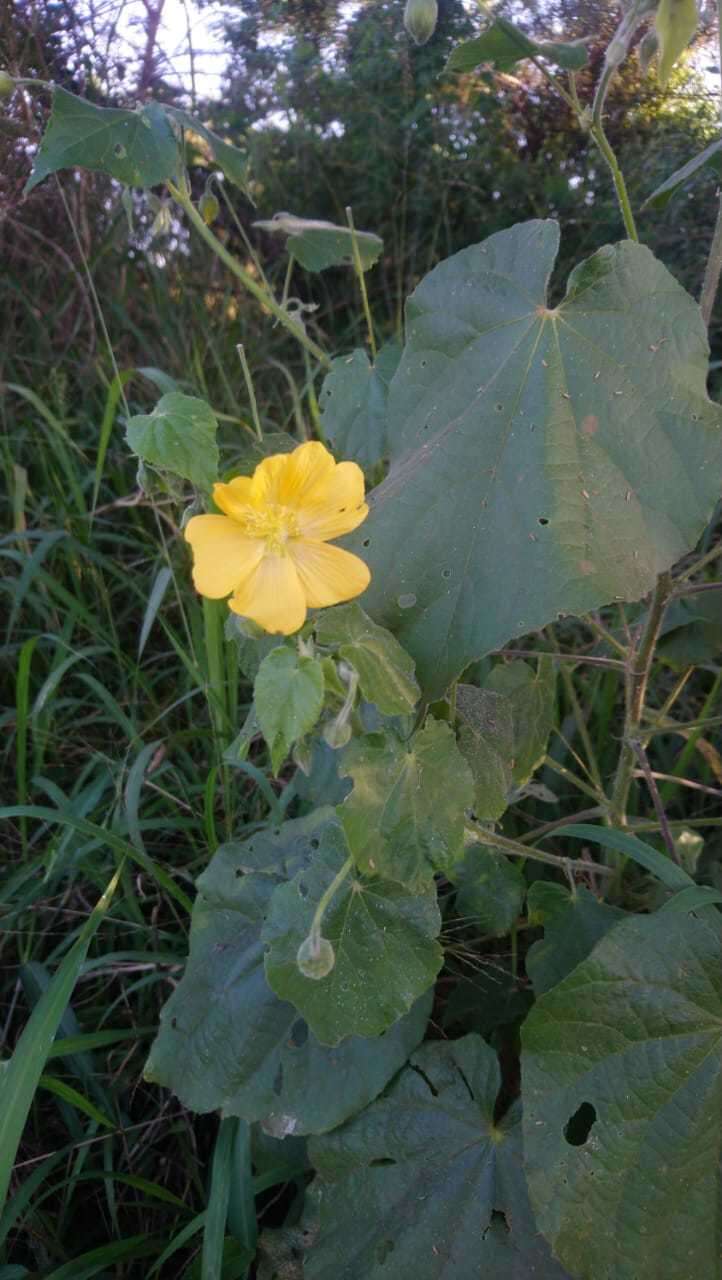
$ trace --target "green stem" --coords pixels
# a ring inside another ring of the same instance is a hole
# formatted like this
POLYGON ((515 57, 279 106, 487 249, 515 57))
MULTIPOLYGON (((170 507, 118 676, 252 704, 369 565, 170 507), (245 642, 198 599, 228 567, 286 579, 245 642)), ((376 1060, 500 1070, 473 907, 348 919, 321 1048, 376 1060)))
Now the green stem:
POLYGON ((216 237, 196 209, 188 195, 169 180, 167 184, 170 194, 185 212, 196 230, 218 257, 262 306, 268 309, 273 315, 297 340, 311 354, 324 366, 330 365, 330 359, 316 343, 308 337, 303 328, 291 317, 286 309, 280 306, 269 290, 261 287, 216 237))
POLYGON ((259 442, 263 442, 263 433, 258 412, 256 397, 252 379, 250 369, 243 344, 239 343, 236 348, 242 367, 245 382, 249 399, 254 428, 259 442))
POLYGON ((653 659, 667 604, 672 593, 671 573, 667 572, 659 576, 652 598, 644 630, 639 645, 631 648, 626 683, 626 708, 623 741, 612 791, 609 813, 609 825, 623 827, 627 824, 626 810, 633 773, 637 758, 633 744, 635 740, 646 742, 646 735, 643 727, 645 698, 653 659))
POLYGON ((335 894, 348 876, 354 865, 353 858, 349 857, 342 866, 320 898, 316 908, 309 933, 309 937, 315 941, 320 939, 323 917, 328 906, 335 894))
POLYGON ((522 857, 541 862, 554 867, 568 876, 578 870, 586 873, 591 869, 602 874, 612 874, 611 869, 597 863, 591 864, 552 854, 542 850, 528 846, 485 828, 467 818, 465 826, 465 834, 472 842, 496 849, 511 856, 522 857))
POLYGON ((348 224, 351 234, 354 266, 360 288, 364 313, 366 321, 372 359, 375 363, 377 351, 373 323, 368 298, 365 279, 365 275, 358 246, 356 233, 351 206, 347 206, 345 210, 348 224))

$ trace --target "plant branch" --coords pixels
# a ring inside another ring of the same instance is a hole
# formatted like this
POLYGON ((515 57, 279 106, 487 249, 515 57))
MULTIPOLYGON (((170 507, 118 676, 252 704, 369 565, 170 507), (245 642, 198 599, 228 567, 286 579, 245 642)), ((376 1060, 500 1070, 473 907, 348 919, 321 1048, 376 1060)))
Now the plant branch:
POLYGON ((658 820, 665 845, 670 856, 675 863, 680 864, 680 859, 669 825, 667 817, 645 749, 641 742, 635 739, 631 741, 630 745, 639 762, 641 772, 647 784, 658 820))
POLYGON ((526 845, 487 829, 467 818, 465 829, 465 835, 470 838, 470 843, 478 843, 498 850, 511 856, 523 857, 551 865, 569 877, 576 871, 587 873, 591 870, 608 875, 612 874, 611 869, 597 863, 589 863, 579 860, 552 854, 536 848, 531 848, 526 845))
POLYGON ((169 181, 167 184, 170 194, 186 213, 199 235, 204 239, 211 249, 261 305, 267 308, 274 316, 297 340, 307 351, 325 367, 330 366, 330 359, 323 351, 305 332, 284 307, 280 306, 269 290, 260 286, 218 239, 204 221, 193 204, 188 194, 169 181))

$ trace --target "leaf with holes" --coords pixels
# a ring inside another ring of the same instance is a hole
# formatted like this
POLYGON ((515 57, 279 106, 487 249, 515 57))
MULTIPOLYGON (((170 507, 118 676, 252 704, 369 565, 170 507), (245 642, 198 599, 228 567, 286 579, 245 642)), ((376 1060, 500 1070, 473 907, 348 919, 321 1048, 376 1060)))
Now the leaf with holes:
POLYGON ((304 819, 286 822, 275 832, 259 832, 244 841, 222 845, 199 880, 191 927, 190 954, 184 975, 161 1014, 161 1025, 146 1068, 146 1078, 172 1089, 185 1106, 202 1113, 217 1110, 261 1123, 274 1134, 320 1132, 336 1126, 375 1098, 423 1037, 430 1007, 430 997, 424 997, 378 1041, 350 1037, 332 1050, 321 1045, 291 1004, 279 999, 270 989, 264 975, 261 930, 275 888, 309 861, 326 823, 335 820, 331 810, 323 810, 304 819))
MULTIPOLYGON (((306 270, 318 272, 332 266, 353 263, 353 242, 350 228, 336 225, 326 221, 301 218, 286 212, 278 212, 272 219, 256 221, 253 225, 268 232, 287 235, 287 250, 306 270)), ((382 239, 371 232, 355 231, 354 236, 363 272, 375 264, 383 247, 382 239)))
POLYGON ((694 546, 718 499, 722 477, 722 411, 706 395, 708 343, 698 306, 644 246, 628 242, 603 248, 572 272, 564 301, 550 309, 547 290, 558 247, 558 225, 550 221, 531 221, 498 233, 442 262, 421 283, 407 303, 407 344, 389 391, 390 473, 370 497, 371 512, 362 530, 347 541, 363 554, 373 574, 363 605, 376 621, 393 631, 416 661, 418 678, 427 695, 440 695, 472 660, 564 614, 580 614, 616 599, 638 599, 654 585, 657 575, 694 546))
POLYGON ((77 167, 104 172, 125 185, 143 187, 155 186, 176 175, 179 162, 179 152, 177 140, 163 108, 152 102, 134 111, 99 107, 60 88, 54 88, 52 110, 25 189, 26 194, 52 173, 64 168, 77 167))
POLYGON ((265 963, 268 982, 279 997, 294 1004, 321 1043, 335 1045, 348 1035, 381 1036, 432 986, 444 958, 437 940, 441 922, 434 886, 422 894, 413 894, 397 883, 379 878, 361 879, 351 874, 337 889, 325 911, 320 932, 334 948, 335 964, 321 980, 304 976, 295 961, 300 945, 309 934, 318 902, 348 858, 348 849, 340 823, 326 825, 309 865, 274 893, 263 936, 268 946, 265 963))
POLYGON ((414 675, 414 664, 393 635, 373 622, 356 602, 328 610, 321 614, 316 625, 316 636, 319 644, 335 649, 342 658, 353 666, 358 673, 360 690, 366 700, 375 704, 383 714, 391 716, 408 714, 413 711, 420 696, 419 688, 414 675))
POLYGON ((248 156, 246 152, 223 140, 188 112, 179 108, 169 106, 165 108, 168 115, 182 128, 198 135, 203 141, 208 149, 211 158, 222 170, 226 177, 244 192, 247 186, 249 163, 248 156))
POLYGON ((474 781, 474 807, 477 818, 483 821, 497 821, 506 810, 513 779, 514 745, 514 727, 510 700, 504 693, 476 687, 472 685, 458 684, 456 696, 456 709, 460 724, 458 739, 458 745, 471 770, 474 781))
POLYGON ((564 41, 540 42, 532 39, 506 19, 497 17, 477 38, 459 44, 452 50, 446 65, 445 71, 468 72, 486 64, 502 72, 511 70, 518 62, 533 57, 541 57, 566 70, 577 71, 583 68, 589 61, 584 41, 564 41))
POLYGON ((486 688, 504 696, 508 699, 513 725, 513 780, 517 787, 523 786, 542 763, 546 752, 549 736, 554 725, 555 709, 556 676, 551 659, 541 656, 535 672, 527 663, 520 661, 495 666, 486 681, 486 688))
POLYGON ((400 360, 401 346, 392 340, 380 350, 375 363, 371 364, 364 350, 357 349, 350 355, 333 360, 323 385, 319 399, 324 437, 330 446, 341 458, 354 460, 367 469, 375 466, 387 455, 387 405, 389 384, 400 360))
POLYGON ((473 786, 470 770, 458 748, 450 726, 430 718, 424 728, 406 743, 391 733, 372 733, 352 741, 343 753, 339 771, 351 778, 354 787, 338 811, 355 861, 360 870, 399 881, 415 891, 428 885, 435 871, 450 872, 463 854, 464 810, 472 804, 473 786))
POLYGON ((324 685, 323 667, 317 659, 301 655, 295 650, 285 647, 280 647, 272 650, 261 662, 254 684, 254 698, 259 723, 270 752, 275 775, 294 744, 314 727, 323 709, 324 685))
POLYGON ((624 921, 607 934, 584 962, 536 1003, 523 1028, 524 1144, 530 1191, 540 1229, 577 1280, 677 1280, 691 1276, 720 1277, 719 1174, 722 1139, 719 1120, 722 1091, 722 947, 718 916, 701 918, 667 911, 624 921))
POLYGON ((516 1103, 498 1124, 493 1116, 501 1082, 497 1055, 473 1033, 455 1042, 423 1044, 381 1098, 334 1133, 310 1141, 309 1156, 319 1175, 312 1185, 311 1217, 320 1212, 319 1233, 305 1260, 306 1280, 384 1280, 413 1276, 421 1280, 564 1280, 564 1273, 537 1232, 529 1202, 522 1167, 520 1109, 516 1103))
POLYGON ((214 412, 205 401, 181 393, 171 392, 161 397, 151 414, 137 415, 127 419, 126 438, 131 450, 146 463, 171 472, 193 483, 197 488, 209 490, 217 478, 219 455, 216 439, 217 421, 214 412))

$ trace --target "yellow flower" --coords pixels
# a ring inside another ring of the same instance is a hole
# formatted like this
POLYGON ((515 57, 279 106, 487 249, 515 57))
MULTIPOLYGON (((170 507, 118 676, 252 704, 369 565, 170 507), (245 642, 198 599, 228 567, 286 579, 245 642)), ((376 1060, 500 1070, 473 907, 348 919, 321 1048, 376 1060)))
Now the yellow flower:
POLYGON ((353 462, 337 463, 322 444, 309 441, 287 454, 272 455, 260 462, 253 475, 214 485, 213 500, 224 514, 197 515, 189 521, 184 533, 193 550, 193 580, 198 591, 209 599, 230 596, 229 605, 233 612, 253 620, 268 632, 290 635, 304 624, 308 607, 324 607, 351 599, 366 590, 371 574, 362 559, 340 548, 327 545, 330 540, 354 530, 367 516, 362 470, 353 462))

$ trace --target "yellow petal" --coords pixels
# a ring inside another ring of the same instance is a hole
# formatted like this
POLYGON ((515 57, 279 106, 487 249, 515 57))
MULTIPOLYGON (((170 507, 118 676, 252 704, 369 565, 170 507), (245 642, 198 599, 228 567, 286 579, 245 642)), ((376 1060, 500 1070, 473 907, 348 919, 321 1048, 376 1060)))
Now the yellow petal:
POLYGON ((279 492, 280 479, 286 468, 290 454, 276 454, 264 459, 256 468, 252 479, 251 492, 251 500, 255 506, 260 506, 266 503, 280 503, 279 492))
POLYGON ((336 466, 327 483, 317 492, 311 493, 310 498, 298 512, 299 527, 303 535, 315 540, 327 541, 352 531, 365 519, 368 513, 368 507, 364 500, 364 477, 361 468, 354 462, 342 462, 336 466))
POLYGON ((279 502, 297 508, 301 508, 321 495, 332 478, 336 469, 336 464, 330 452, 320 442, 310 441, 298 447, 286 457, 286 466, 283 473, 279 475, 279 502))
POLYGON ((233 479, 228 483, 216 483, 213 487, 213 499, 217 506, 229 517, 239 519, 243 516, 245 509, 251 502, 252 481, 250 477, 240 476, 233 479))
POLYGON ((289 635, 300 629, 306 619, 306 599, 294 563, 289 555, 266 553, 252 574, 234 594, 229 603, 231 610, 254 621, 268 632, 289 635))
POLYGON ((248 537, 235 522, 224 515, 208 515, 192 516, 183 533, 193 550, 193 581, 200 594, 210 598, 221 598, 228 595, 251 574, 258 564, 263 553, 264 545, 261 541, 248 537))
POLYGON ((360 558, 345 550, 325 543, 304 538, 290 540, 288 544, 289 553, 295 564, 309 607, 324 607, 354 598, 365 590, 370 581, 370 572, 366 564, 360 558))

